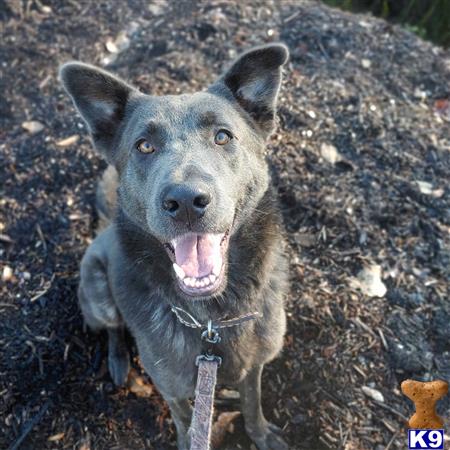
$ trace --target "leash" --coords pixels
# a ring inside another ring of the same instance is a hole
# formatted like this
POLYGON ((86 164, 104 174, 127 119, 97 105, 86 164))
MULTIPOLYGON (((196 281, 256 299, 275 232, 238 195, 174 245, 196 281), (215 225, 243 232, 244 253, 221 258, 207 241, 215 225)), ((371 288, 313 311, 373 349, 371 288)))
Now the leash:
POLYGON ((248 313, 233 319, 220 320, 215 323, 209 319, 206 326, 197 321, 191 314, 181 308, 172 306, 172 310, 180 322, 187 327, 204 329, 201 334, 201 339, 209 344, 207 351, 203 354, 197 356, 195 363, 198 369, 197 381, 195 391, 195 402, 192 420, 189 432, 191 437, 191 443, 190 450, 209 450, 210 446, 215 389, 217 377, 217 371, 222 363, 222 358, 214 354, 214 345, 220 343, 221 337, 218 330, 221 329, 239 325, 262 316, 260 312, 254 312, 248 313))

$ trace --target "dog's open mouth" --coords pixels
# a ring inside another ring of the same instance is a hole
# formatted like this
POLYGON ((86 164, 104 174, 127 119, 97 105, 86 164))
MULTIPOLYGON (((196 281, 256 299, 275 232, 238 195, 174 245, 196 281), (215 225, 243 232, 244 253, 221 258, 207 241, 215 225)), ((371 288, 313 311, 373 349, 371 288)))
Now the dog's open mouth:
POLYGON ((228 247, 229 235, 229 229, 227 232, 218 234, 206 233, 199 234, 195 233, 187 233, 172 240, 166 247, 173 261, 174 259, 173 267, 180 289, 185 293, 191 296, 205 296, 210 295, 217 291, 221 286, 224 278, 226 253, 228 247))

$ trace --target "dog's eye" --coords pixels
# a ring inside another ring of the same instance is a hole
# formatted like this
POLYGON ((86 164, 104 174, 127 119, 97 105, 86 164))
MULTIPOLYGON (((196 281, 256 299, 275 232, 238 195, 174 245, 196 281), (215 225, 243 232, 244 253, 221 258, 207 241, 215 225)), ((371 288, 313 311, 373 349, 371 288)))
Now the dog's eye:
POLYGON ((226 130, 219 130, 215 136, 215 143, 218 145, 224 145, 228 143, 229 143, 232 138, 232 137, 231 133, 226 130))
POLYGON ((136 143, 136 147, 141 153, 148 154, 152 153, 156 150, 155 149, 151 143, 144 139, 141 140, 136 143))

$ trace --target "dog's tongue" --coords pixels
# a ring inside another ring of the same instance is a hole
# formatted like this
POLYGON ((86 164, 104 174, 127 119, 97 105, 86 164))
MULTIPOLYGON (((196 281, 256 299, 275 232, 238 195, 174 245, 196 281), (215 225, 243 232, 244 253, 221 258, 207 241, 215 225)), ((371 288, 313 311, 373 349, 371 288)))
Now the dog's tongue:
POLYGON ((200 234, 188 233, 172 241, 175 253, 176 264, 182 268, 186 276, 198 278, 206 276, 212 273, 219 275, 222 265, 221 242, 224 234, 200 234))

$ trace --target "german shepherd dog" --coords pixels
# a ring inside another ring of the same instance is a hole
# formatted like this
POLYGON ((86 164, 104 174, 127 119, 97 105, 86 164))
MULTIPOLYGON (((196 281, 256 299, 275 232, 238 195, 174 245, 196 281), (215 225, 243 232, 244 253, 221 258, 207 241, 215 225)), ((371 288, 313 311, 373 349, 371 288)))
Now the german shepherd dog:
POLYGON ((273 130, 282 68, 288 58, 288 49, 282 44, 275 43, 251 49, 237 58, 217 81, 204 91, 191 94, 156 96, 146 95, 111 74, 92 66, 77 62, 66 63, 60 70, 61 81, 88 126, 94 145, 110 165, 100 186, 100 211, 110 218, 110 223, 94 240, 83 257, 80 272, 79 301, 86 323, 95 330, 106 329, 108 336, 108 363, 111 377, 118 386, 126 381, 130 363, 124 332, 128 328, 136 342, 142 364, 169 406, 176 429, 179 449, 189 449, 192 410, 190 399, 194 394, 197 372, 196 357, 204 352, 199 330, 187 326, 175 312, 179 311, 201 324, 225 318, 234 319, 255 311, 260 313, 256 319, 221 330, 221 341, 214 350, 224 361, 218 372, 218 383, 237 386, 247 433, 260 450, 288 449, 277 427, 266 420, 261 409, 261 375, 264 365, 272 360, 282 349, 286 323, 283 298, 287 287, 287 266, 276 194, 271 187, 265 141, 273 130), (113 209, 105 200, 115 197, 113 209))

